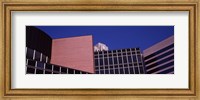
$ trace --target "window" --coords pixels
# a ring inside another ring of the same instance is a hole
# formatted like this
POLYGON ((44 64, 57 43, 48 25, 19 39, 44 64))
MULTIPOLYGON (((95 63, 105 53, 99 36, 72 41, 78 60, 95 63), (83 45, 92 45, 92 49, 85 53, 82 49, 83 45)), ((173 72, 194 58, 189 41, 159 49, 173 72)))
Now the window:
POLYGON ((137 62, 136 57, 134 54, 132 57, 133 58, 133 62, 137 62))
POLYGON ((109 74, 109 70, 105 70, 105 74, 109 74))
POLYGON ((108 59, 106 58, 104 58, 104 61, 105 65, 108 65, 108 59))
POLYGON ((138 67, 135 67, 135 74, 139 74, 139 72, 138 67))
POLYGON ((128 68, 125 68, 125 74, 129 74, 128 68))
POLYGON ((40 61, 41 53, 40 53, 36 51, 35 54, 35 60, 40 61))
POLYGON ((45 69, 52 70, 52 66, 53 65, 49 64, 46 63, 45 69))
POLYGON ((127 59, 125 55, 123 58, 124 63, 127 63, 127 59))
POLYGON ((80 74, 80 71, 76 70, 75 69, 75 74, 80 74))
POLYGON ((46 57, 48 56, 42 55, 42 62, 46 62, 46 57))
POLYGON ((99 59, 100 63, 100 66, 104 65, 103 64, 103 59, 99 59))
POLYGON ((100 70, 100 74, 104 74, 104 70, 100 70))
POLYGON ((44 63, 40 62, 37 62, 37 67, 41 69, 44 69, 44 63))
POLYGON ((109 64, 113 64, 113 59, 111 58, 109 58, 109 64))
POLYGON ((118 57, 119 63, 120 64, 122 64, 122 57, 118 57))
POLYGON ((55 65, 54 66, 53 72, 54 71, 58 71, 59 72, 60 71, 60 67, 55 65))
POLYGON ((115 56, 114 58, 114 64, 119 64, 117 62, 117 58, 115 56))
POLYGON ((61 73, 67 73, 67 68, 62 68, 61 66, 61 73))
POLYGON ((134 74, 134 69, 132 68, 130 68, 130 74, 134 74))
POLYGON ((132 59, 131 56, 128 56, 128 62, 131 63, 132 63, 132 59))
POLYGON ((124 72, 122 68, 120 68, 120 74, 124 74, 124 72))
MULTIPOLYGON (((99 74, 99 71, 94 72, 97 74, 99 74)), ((82 74, 83 74, 83 73, 82 72, 82 74)))
POLYGON ((98 66, 98 59, 95 59, 95 66, 98 66))
POLYGON ((119 73, 118 69, 115 69, 115 74, 119 74, 119 73))
POLYGON ((28 65, 35 66, 36 61, 30 60, 28 60, 28 65))
POLYGON ((114 74, 114 70, 112 69, 110 69, 110 74, 114 74))
POLYGON ((72 69, 68 69, 68 74, 74 74, 74 70, 72 69))
POLYGON ((29 48, 27 48, 27 52, 26 57, 28 59, 33 59, 34 50, 33 50, 29 48))
POLYGON ((140 73, 143 74, 144 74, 144 72, 143 67, 139 67, 140 73))
POLYGON ((36 74, 43 74, 43 70, 37 69, 36 72, 36 74))
POLYGON ((27 74, 34 74, 35 70, 35 69, 27 67, 27 74))

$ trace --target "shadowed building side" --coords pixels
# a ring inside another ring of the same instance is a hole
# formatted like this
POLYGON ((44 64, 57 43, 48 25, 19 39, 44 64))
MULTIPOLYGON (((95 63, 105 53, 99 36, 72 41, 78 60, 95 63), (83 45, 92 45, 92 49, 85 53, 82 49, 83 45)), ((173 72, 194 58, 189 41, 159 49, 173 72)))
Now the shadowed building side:
POLYGON ((43 55, 45 55, 49 57, 50 60, 51 57, 51 52, 52 42, 52 38, 46 34, 46 33, 35 27, 31 26, 26 26, 26 47, 39 52, 43 53, 43 55))
POLYGON ((93 53, 94 55, 93 47, 93 43, 92 36, 81 36, 79 37, 64 38, 58 39, 53 39, 52 46, 52 54, 51 63, 54 64, 62 66, 66 66, 70 68, 76 69, 87 72, 92 73, 94 73, 94 60, 93 53))
POLYGON ((144 60, 147 74, 174 74, 174 36, 172 36, 154 45, 143 51, 144 60))

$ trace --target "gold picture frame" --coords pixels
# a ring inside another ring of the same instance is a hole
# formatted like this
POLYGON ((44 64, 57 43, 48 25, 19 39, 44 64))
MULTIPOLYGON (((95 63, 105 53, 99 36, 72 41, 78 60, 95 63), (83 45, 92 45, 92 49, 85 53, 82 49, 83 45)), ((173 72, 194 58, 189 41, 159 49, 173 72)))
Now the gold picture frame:
POLYGON ((98 99, 151 99, 175 99, 173 100, 182 99, 199 99, 200 93, 199 80, 200 82, 199 71, 200 73, 198 60, 200 60, 199 57, 200 42, 198 33, 200 33, 200 29, 198 28, 200 21, 200 6, 199 8, 200 2, 199 0, 185 0, 181 1, 177 0, 174 1, 168 0, 163 1, 159 0, 152 0, 148 1, 142 0, 96 0, 93 1, 89 0, 76 0, 72 1, 68 0, 56 0, 58 1, 48 0, 40 1, 30 0, 26 1, 22 0, 3 0, 1 3, 1 12, 2 16, 1 21, 1 46, 0 44, 1 66, 0 68, 1 72, 0 82, 1 88, 1 95, 0 99, 24 99, 30 99, 29 97, 36 99, 98 99), (189 11, 189 89, 11 89, 11 48, 12 50, 11 43, 11 11, 189 11))

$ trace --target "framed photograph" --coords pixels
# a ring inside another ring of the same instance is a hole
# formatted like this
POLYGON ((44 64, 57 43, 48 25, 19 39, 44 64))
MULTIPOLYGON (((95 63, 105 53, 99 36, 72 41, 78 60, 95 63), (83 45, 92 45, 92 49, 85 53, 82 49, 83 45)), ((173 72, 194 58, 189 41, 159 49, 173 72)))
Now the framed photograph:
POLYGON ((52 2, 54 1, 37 2, 33 1, 29 2, 12 2, 8 1, 2 2, 2 16, 1 55, 1 65, 0 69, 2 73, 1 81, 2 91, 2 97, 12 98, 17 96, 21 98, 26 97, 32 97, 36 99, 63 99, 63 96, 69 99, 105 99, 109 97, 109 99, 114 99, 118 98, 123 99, 153 99, 190 99, 192 98, 199 99, 199 64, 198 66, 199 31, 198 27, 199 23, 199 0, 195 1, 168 1, 164 2, 160 1, 125 1, 121 0, 113 1, 97 1, 99 0, 89 1, 62 1, 52 2))

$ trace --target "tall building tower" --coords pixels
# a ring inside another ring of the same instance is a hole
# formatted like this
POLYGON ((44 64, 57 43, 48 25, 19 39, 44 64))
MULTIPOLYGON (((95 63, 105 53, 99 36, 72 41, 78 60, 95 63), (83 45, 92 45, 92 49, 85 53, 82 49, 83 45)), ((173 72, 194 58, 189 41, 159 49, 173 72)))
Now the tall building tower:
POLYGON ((147 74, 174 74, 174 36, 172 36, 154 45, 143 51, 145 64, 147 74))
POLYGON ((143 60, 143 58, 139 48, 130 48, 128 49, 111 50, 105 51, 97 51, 94 53, 95 65, 95 73, 98 74, 144 74, 145 72, 143 60))

